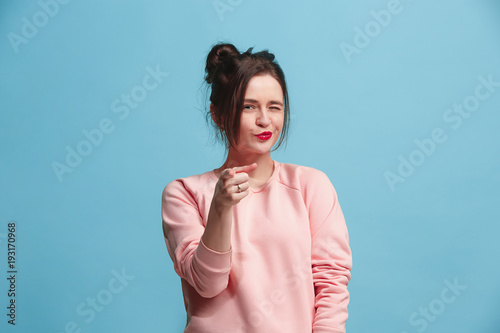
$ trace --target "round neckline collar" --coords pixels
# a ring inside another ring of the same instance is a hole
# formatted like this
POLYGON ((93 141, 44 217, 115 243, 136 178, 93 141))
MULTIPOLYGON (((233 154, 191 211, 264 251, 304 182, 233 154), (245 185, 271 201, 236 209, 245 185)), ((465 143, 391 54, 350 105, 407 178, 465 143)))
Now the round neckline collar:
MULTIPOLYGON (((250 187, 250 193, 256 193, 260 192, 273 180, 277 177, 278 172, 280 165, 279 161, 273 160, 273 172, 272 174, 264 184, 256 188, 250 187)), ((218 181, 219 179, 216 175, 215 170, 217 169, 213 169, 213 170, 209 172, 210 176, 215 180, 218 181)))

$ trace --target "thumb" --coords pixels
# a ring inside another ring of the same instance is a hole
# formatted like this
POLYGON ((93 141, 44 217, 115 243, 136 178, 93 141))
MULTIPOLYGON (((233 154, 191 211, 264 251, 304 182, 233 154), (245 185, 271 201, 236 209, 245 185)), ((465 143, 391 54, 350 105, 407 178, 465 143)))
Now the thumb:
POLYGON ((236 172, 232 169, 225 169, 220 176, 220 178, 224 179, 228 179, 233 178, 236 172))

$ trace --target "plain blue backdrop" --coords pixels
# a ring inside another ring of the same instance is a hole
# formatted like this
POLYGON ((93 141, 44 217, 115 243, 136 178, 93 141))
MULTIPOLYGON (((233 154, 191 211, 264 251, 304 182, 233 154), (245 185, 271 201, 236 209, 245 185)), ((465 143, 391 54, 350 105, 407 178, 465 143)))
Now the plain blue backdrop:
POLYGON ((160 210, 162 189, 169 181, 220 167, 225 159, 223 145, 215 144, 204 117, 208 106, 203 81, 205 58, 212 45, 222 40, 233 43, 242 51, 269 49, 284 69, 289 87, 292 119, 288 144, 272 154, 274 160, 314 167, 327 173, 336 188, 349 230, 353 264, 347 332, 375 333, 432 332, 500 333, 499 201, 500 172, 500 2, 492 0, 374 0, 355 2, 323 0, 307 1, 222 0, 218 1, 40 1, 4 1, 0 6, 0 107, 2 114, 0 141, 0 264, 2 271, 0 286, 1 332, 182 332, 186 320, 179 279, 175 273, 163 239, 160 210), (7 263, 8 223, 16 223, 16 297, 8 297, 7 263), (16 302, 16 326, 7 323, 10 299, 16 302))

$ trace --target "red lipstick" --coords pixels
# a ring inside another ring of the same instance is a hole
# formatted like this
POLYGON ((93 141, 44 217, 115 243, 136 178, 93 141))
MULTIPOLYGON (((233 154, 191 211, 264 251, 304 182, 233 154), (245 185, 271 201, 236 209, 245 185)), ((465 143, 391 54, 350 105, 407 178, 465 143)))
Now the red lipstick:
POLYGON ((260 140, 265 141, 271 138, 272 134, 272 132, 268 131, 267 132, 263 132, 257 135, 256 135, 260 140))

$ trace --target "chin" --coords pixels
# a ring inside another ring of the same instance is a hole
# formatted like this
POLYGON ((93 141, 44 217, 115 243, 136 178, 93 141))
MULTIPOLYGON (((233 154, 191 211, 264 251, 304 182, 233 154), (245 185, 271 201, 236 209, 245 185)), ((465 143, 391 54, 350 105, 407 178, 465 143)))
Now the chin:
POLYGON ((272 146, 271 147, 265 148, 261 147, 257 148, 249 149, 246 150, 246 153, 253 154, 263 155, 269 153, 272 146))

